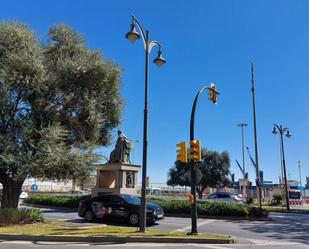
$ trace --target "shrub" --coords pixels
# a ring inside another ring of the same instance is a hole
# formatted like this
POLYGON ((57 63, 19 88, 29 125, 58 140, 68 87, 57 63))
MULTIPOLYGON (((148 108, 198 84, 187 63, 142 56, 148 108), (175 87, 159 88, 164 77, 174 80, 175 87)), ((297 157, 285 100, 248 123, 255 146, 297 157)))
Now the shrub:
POLYGON ((246 202, 246 204, 250 205, 253 204, 253 198, 251 197, 250 196, 246 202))
MULTIPOLYGON (((197 208, 198 214, 202 215, 213 216, 229 216, 244 217, 248 216, 249 211, 247 207, 243 205, 239 204, 228 203, 222 202, 204 202, 202 203, 197 203, 197 208)), ((184 214, 190 214, 191 206, 188 201, 168 201, 152 199, 151 202, 160 205, 164 209, 165 213, 175 214, 179 213, 184 214)))
POLYGON ((32 204, 44 205, 49 206, 60 207, 64 207, 68 208, 77 209, 80 201, 86 198, 89 198, 89 196, 62 196, 42 195, 34 195, 24 200, 25 203, 32 204))
POLYGON ((24 208, 20 209, 10 208, 1 208, 0 211, 0 225, 17 224, 30 223, 35 222, 39 220, 42 220, 42 214, 40 210, 38 209, 30 209, 24 208))
POLYGON ((254 218, 268 217, 269 216, 269 212, 265 210, 257 208, 257 207, 248 206, 249 213, 248 216, 254 218))
POLYGON ((273 198, 272 204, 277 205, 281 205, 283 198, 281 194, 275 194, 271 197, 273 198))

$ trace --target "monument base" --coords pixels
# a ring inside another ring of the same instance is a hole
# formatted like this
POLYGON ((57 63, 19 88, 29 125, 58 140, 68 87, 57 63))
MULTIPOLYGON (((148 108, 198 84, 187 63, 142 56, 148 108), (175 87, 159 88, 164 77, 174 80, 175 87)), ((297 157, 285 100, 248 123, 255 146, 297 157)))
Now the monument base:
POLYGON ((123 163, 108 163, 106 164, 99 164, 96 166, 97 176, 96 187, 92 189, 92 197, 102 195, 109 193, 128 194, 137 195, 137 174, 141 167, 140 165, 136 165, 123 163))

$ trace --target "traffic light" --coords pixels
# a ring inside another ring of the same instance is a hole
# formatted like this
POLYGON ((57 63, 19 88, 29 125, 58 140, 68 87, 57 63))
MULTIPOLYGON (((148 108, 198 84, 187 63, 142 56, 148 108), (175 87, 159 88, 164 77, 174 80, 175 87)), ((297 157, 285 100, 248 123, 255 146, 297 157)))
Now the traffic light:
POLYGON ((177 153, 177 155, 176 160, 182 162, 182 163, 186 163, 188 162, 187 155, 187 148, 186 143, 187 142, 183 141, 175 145, 180 148, 176 151, 177 153))
POLYGON ((194 197, 191 193, 189 196, 188 194, 188 201, 192 204, 195 202, 194 197))
POLYGON ((217 101, 217 93, 218 95, 216 88, 216 86, 212 83, 210 84, 209 95, 209 100, 214 103, 218 102, 217 101))
POLYGON ((195 162, 200 162, 201 160, 201 145, 199 140, 191 140, 190 143, 190 159, 194 161, 195 162))

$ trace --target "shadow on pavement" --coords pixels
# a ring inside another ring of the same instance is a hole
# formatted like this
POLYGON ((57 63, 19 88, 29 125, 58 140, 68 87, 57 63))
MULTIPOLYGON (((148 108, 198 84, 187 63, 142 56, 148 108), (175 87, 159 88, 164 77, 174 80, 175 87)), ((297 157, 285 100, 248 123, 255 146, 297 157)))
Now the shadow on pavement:
POLYGON ((262 234, 266 237, 279 240, 283 239, 288 240, 291 242, 298 242, 302 243, 309 244, 309 219, 303 220, 292 220, 294 221, 288 220, 287 221, 281 220, 277 220, 265 222, 247 221, 230 221, 232 220, 226 221, 236 224, 238 224, 241 229, 249 231, 256 233, 262 234))

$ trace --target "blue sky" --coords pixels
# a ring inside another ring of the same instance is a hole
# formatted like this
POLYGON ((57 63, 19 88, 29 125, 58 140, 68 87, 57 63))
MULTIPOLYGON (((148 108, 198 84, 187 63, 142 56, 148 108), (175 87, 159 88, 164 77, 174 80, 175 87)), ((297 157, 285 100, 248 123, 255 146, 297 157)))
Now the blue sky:
MULTIPOLYGON (((57 0, 49 1, 30 0, 26 1, 1 0, 0 20, 15 20, 28 23, 44 42, 49 26, 60 23, 66 23, 85 36, 87 44, 93 48, 102 49, 106 59, 111 60, 123 68, 122 83, 122 94, 125 100, 125 106, 120 127, 130 139, 141 141, 136 144, 134 159, 136 163, 141 163, 144 86, 144 52, 141 41, 133 45, 124 38, 131 22, 130 13, 134 13, 144 28, 150 30, 151 38, 160 41, 164 47, 163 54, 168 62, 160 68, 150 64, 149 115, 149 133, 148 174, 152 182, 166 182, 167 172, 175 160, 176 150, 175 144, 183 140, 189 141, 189 121, 193 100, 198 90, 207 83, 215 82, 221 94, 217 105, 210 104, 207 95, 201 97, 196 115, 196 137, 201 140, 203 147, 219 151, 228 150, 231 158, 231 170, 240 178, 240 173, 235 163, 235 159, 241 160, 241 130, 237 126, 238 122, 243 121, 249 124, 245 131, 246 145, 254 152, 252 106, 250 75, 250 60, 255 62, 255 71, 257 120, 260 168, 264 171, 264 179, 277 181, 280 171, 279 148, 279 137, 271 134, 273 122, 289 127, 293 135, 290 140, 285 139, 285 145, 287 172, 294 179, 298 179, 297 161, 301 160, 303 181, 309 173, 309 134, 308 101, 309 79, 309 2, 304 0, 294 1, 248 1, 242 0, 202 1, 122 1, 118 0, 108 1, 57 0)), ((249 178, 254 180, 254 172, 246 153, 246 163, 249 170, 249 178)), ((101 149, 102 154, 108 155, 112 147, 101 149)), ((156 55, 156 48, 150 56, 152 60, 156 55)))

